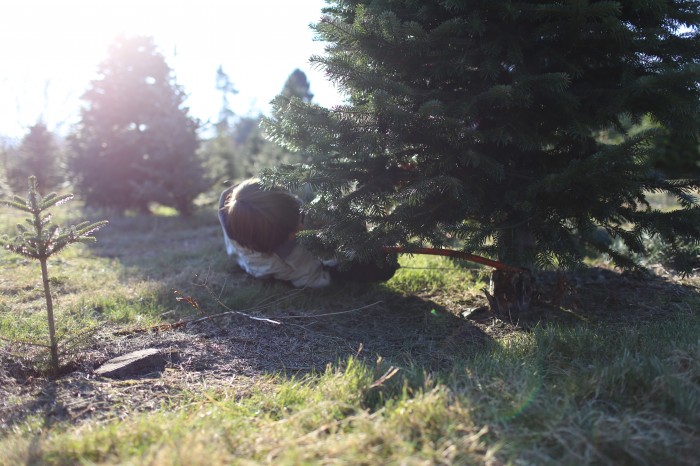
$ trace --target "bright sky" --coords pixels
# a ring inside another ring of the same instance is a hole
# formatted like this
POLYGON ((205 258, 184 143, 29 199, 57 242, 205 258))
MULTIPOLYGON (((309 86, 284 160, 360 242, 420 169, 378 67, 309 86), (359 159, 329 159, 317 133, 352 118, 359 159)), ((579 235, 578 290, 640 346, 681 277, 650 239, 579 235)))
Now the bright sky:
POLYGON ((280 92, 288 76, 296 67, 305 72, 310 83, 315 102, 329 107, 342 101, 333 86, 325 80, 322 71, 311 69, 307 60, 314 54, 323 54, 323 44, 313 40, 313 33, 307 26, 320 18, 324 0, 4 0, 0 8, 0 136, 20 137, 41 117, 52 130, 65 134, 76 120, 81 104, 80 97, 96 74, 98 64, 106 58, 108 46, 120 32, 152 36, 172 69, 177 81, 190 96, 187 102, 193 116, 214 121, 219 113, 222 95, 215 88, 216 69, 221 64, 240 93, 229 101, 236 115, 268 112, 268 102, 280 92))

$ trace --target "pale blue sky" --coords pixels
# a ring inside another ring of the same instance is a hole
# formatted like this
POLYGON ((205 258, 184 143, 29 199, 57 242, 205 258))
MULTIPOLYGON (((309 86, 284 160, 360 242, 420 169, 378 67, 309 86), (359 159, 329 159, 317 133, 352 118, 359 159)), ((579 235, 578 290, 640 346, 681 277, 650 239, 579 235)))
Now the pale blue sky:
POLYGON ((203 120, 217 118, 222 98, 215 87, 216 69, 221 63, 240 93, 230 101, 235 113, 244 114, 268 111, 268 102, 279 92, 290 73, 297 67, 307 73, 316 102, 329 107, 342 101, 333 86, 325 80, 321 70, 310 69, 308 61, 311 54, 323 54, 323 44, 313 40, 313 33, 307 26, 320 18, 324 0, 4 0, 2 5, 0 19, 0 136, 18 137, 26 133, 26 128, 42 117, 51 129, 65 134, 75 121, 81 104, 79 98, 95 75, 98 63, 106 57, 107 47, 120 32, 153 36, 178 80, 190 96, 187 102, 193 115, 203 120))

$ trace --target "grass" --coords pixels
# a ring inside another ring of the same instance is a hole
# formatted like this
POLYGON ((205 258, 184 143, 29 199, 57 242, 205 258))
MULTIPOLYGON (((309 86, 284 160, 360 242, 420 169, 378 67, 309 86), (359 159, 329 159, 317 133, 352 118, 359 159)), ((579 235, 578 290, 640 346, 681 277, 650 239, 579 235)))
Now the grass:
MULTIPOLYGON (((223 257, 216 217, 205 211, 190 219, 169 216, 116 218, 98 234, 97 245, 73 247, 49 263, 69 372, 54 380, 43 375, 45 349, 0 342, 0 464, 143 464, 147 465, 302 464, 670 464, 695 464, 700 431, 700 301, 697 277, 635 285, 622 276, 580 287, 576 320, 539 318, 525 329, 487 318, 467 322, 460 314, 485 303, 479 291, 486 283, 485 271, 464 269, 445 259, 419 256, 401 258, 403 267, 388 284, 296 292, 281 284, 256 281, 240 273, 223 257), (94 378, 93 365, 130 344, 173 347, 184 355, 160 374, 124 381, 94 378), (278 327, 238 317, 166 334, 115 337, 110 332, 221 312, 229 308, 282 321, 278 327), (177 301, 172 289, 197 301, 199 309, 177 301), (73 335, 92 329, 95 335, 70 341, 73 335)), ((46 333, 36 265, 0 251, 0 338, 43 342, 46 333)))

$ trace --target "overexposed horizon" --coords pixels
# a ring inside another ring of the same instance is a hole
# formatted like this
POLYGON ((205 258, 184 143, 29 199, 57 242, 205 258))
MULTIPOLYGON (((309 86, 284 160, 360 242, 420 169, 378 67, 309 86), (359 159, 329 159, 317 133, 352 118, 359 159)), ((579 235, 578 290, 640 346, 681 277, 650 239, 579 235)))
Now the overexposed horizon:
POLYGON ((193 116, 203 121, 215 121, 221 108, 221 94, 216 88, 216 70, 221 64, 239 93, 228 100, 236 115, 255 115, 269 112, 269 101, 279 93, 290 74, 298 67, 307 74, 315 102, 328 107, 340 103, 341 98, 332 84, 325 79, 322 70, 314 69, 309 64, 310 55, 323 54, 323 44, 313 40, 314 34, 308 25, 320 19, 325 0, 166 0, 10 0, 3 3, 0 28, 0 137, 20 138, 40 119, 53 131, 65 135, 78 119, 82 95, 96 76, 98 64, 106 58, 109 46, 119 34, 152 36, 178 82, 189 96, 185 104, 193 116))

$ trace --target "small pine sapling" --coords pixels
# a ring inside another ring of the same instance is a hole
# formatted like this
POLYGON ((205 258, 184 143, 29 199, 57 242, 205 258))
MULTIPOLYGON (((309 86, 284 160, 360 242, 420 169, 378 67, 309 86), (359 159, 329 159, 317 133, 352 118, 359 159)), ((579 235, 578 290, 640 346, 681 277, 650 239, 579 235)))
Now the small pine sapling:
POLYGON ((28 181, 29 187, 29 193, 27 199, 17 196, 10 199, 1 199, 0 203, 21 211, 31 214, 31 218, 26 218, 25 222, 29 227, 23 224, 17 224, 17 236, 10 238, 6 235, 0 238, 0 245, 13 252, 39 261, 41 269, 46 305, 50 344, 51 363, 54 370, 59 369, 58 348, 58 343, 56 338, 53 306, 47 267, 47 259, 65 248, 70 244, 95 242, 95 238, 89 235, 108 223, 107 221, 89 222, 84 222, 64 228, 51 222, 51 214, 44 212, 50 208, 64 203, 73 198, 72 194, 59 195, 51 193, 44 197, 39 194, 36 177, 30 176, 28 181))

